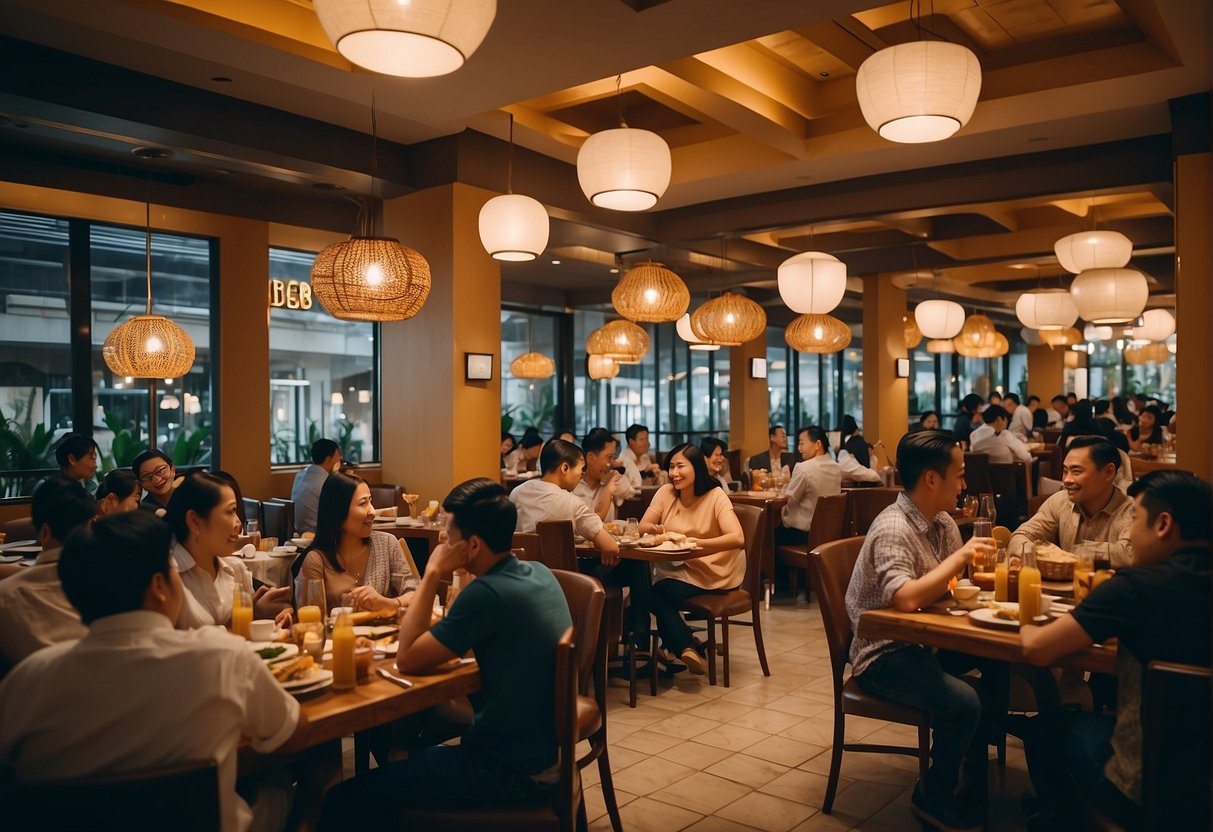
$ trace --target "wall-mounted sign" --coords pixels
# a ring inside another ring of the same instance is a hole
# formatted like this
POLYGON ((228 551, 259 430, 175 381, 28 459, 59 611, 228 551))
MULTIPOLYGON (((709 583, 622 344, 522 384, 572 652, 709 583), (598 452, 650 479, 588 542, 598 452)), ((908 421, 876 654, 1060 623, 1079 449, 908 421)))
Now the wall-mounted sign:
POLYGON ((269 283, 269 303, 270 307, 309 310, 313 305, 312 291, 309 283, 295 280, 271 279, 269 283))

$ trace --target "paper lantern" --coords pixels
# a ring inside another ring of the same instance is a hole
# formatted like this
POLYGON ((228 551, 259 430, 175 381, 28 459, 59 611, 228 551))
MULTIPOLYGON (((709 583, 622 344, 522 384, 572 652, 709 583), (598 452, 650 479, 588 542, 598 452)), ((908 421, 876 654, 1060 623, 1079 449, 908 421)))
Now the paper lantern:
POLYGON ((1164 341, 1175 332, 1175 319, 1170 311, 1163 309, 1152 309, 1144 312, 1142 316, 1143 324, 1132 329, 1132 339, 1142 341, 1164 341))
POLYGON ((1141 316, 1148 299, 1148 284, 1144 275, 1137 270, 1121 268, 1097 268, 1084 271, 1075 278, 1070 287, 1079 315, 1085 320, 1097 324, 1115 323, 1132 321, 1141 316))
POLYGON ((914 318, 920 330, 926 338, 937 340, 953 338, 960 331, 965 319, 963 307, 952 301, 937 299, 920 302, 914 309, 914 318))
POLYGON ((955 346, 952 339, 932 339, 927 341, 926 347, 927 353, 946 354, 955 353, 955 346))
POLYGON ((623 127, 592 134, 582 145, 576 158, 579 183, 587 198, 596 206, 621 211, 640 211, 653 207, 669 186, 672 165, 669 147, 661 137, 651 131, 623 127))
POLYGON ((992 358, 1004 355, 1009 351, 1009 343, 1006 337, 995 330, 989 339, 976 346, 959 336, 953 339, 956 353, 966 357, 979 358, 992 358))
POLYGON ((447 74, 460 68, 484 40, 495 18, 496 0, 326 0, 314 0, 313 5, 322 27, 339 52, 352 63, 378 73, 403 77, 431 77, 447 74))
POLYGON ((730 292, 725 293, 706 302, 693 312, 690 319, 692 331, 703 340, 726 346, 738 346, 759 337, 765 329, 767 321, 766 313, 761 306, 749 298, 730 292))
POLYGON ((1106 341, 1111 340, 1114 334, 1111 326, 1099 326, 1088 323, 1083 330, 1083 336, 1086 341, 1106 341))
POLYGON ((555 363, 550 357, 534 351, 521 354, 511 362, 510 371, 514 377, 522 379, 542 379, 549 378, 555 373, 555 363))
POLYGON ((777 269, 778 288, 782 300, 792 311, 802 314, 827 314, 837 307, 845 294, 847 279, 846 265, 826 252, 809 251, 798 254, 784 261, 777 269))
POLYGON ((850 327, 837 318, 826 314, 802 314, 792 321, 785 330, 785 340, 793 349, 803 353, 828 354, 840 351, 850 343, 852 336, 850 327))
POLYGON ((1128 263, 1132 255, 1132 243, 1125 235, 1109 230, 1094 230, 1067 235, 1055 243, 1055 253, 1061 266, 1069 272, 1077 274, 1090 269, 1105 268, 1120 268, 1128 263))
POLYGON ((613 306, 620 315, 631 321, 657 323, 677 320, 686 313, 690 303, 690 294, 685 284, 679 276, 661 264, 649 262, 638 265, 628 270, 614 288, 611 297, 613 306))
POLYGON ((967 122, 973 113, 981 89, 981 67, 974 53, 961 45, 938 41, 922 40, 897 45, 880 50, 865 60, 856 74, 856 91, 862 114, 871 128, 890 141, 905 143, 933 142, 948 138, 967 122))
POLYGON ((1068 347, 1082 342, 1083 338, 1082 333, 1075 328, 1071 327, 1063 330, 1058 330, 1048 331, 1040 333, 1041 340, 1051 347, 1064 346, 1068 347))
POLYGON ((189 335, 179 325, 160 315, 136 315, 112 329, 102 345, 102 356, 107 366, 117 376, 136 378, 174 378, 185 375, 193 365, 195 357, 195 347, 189 335))
POLYGON ((912 316, 907 315, 903 317, 903 337, 905 346, 907 350, 911 350, 917 347, 922 341, 924 337, 915 320, 912 316))
POLYGON ((505 194, 490 199, 482 208, 479 215, 479 231, 482 244, 488 253, 495 259, 514 262, 522 262, 536 259, 546 247, 549 239, 549 217, 543 205, 531 197, 519 194, 505 194))
POLYGON ((959 353, 968 354, 960 350, 962 346, 970 350, 987 350, 994 347, 996 331, 992 321, 987 315, 976 313, 967 318, 962 326, 960 332, 954 337, 959 353))
POLYGON ((1063 329, 1074 325, 1078 317, 1078 313, 1072 297, 1068 291, 1063 289, 1028 291, 1019 297, 1016 303, 1016 314, 1020 322, 1026 327, 1038 330, 1054 330, 1063 329))
POLYGON ((696 336, 691 326, 690 317, 692 316, 688 313, 681 316, 676 323, 676 331, 680 338, 689 344, 689 349, 697 351, 716 351, 720 349, 720 345, 704 341, 696 336))
POLYGON ((330 245, 320 252, 313 264, 311 282, 313 294, 330 314, 341 320, 382 322, 404 320, 415 316, 426 302, 431 285, 430 265, 421 254, 392 238, 354 237, 349 240, 330 245))
POLYGON ((599 380, 612 379, 618 376, 621 368, 619 364, 612 359, 605 356, 597 355, 587 355, 587 373, 589 377, 594 380, 599 380))
POLYGON ((1033 346, 1039 346, 1045 344, 1038 331, 1024 327, 1020 332, 1022 340, 1027 344, 1033 346))
POLYGON ((593 355, 600 355, 611 359, 620 364, 637 364, 644 358, 649 348, 650 340, 646 331, 641 327, 629 321, 623 320, 614 320, 590 333, 586 342, 586 353, 593 355))

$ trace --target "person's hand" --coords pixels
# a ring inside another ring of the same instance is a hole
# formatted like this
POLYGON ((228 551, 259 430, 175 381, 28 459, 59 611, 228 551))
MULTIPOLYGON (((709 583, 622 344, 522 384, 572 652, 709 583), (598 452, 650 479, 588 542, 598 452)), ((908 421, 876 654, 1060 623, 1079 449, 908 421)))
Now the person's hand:
POLYGON ((951 556, 960 560, 959 566, 964 566, 972 563, 976 560, 983 559, 993 554, 997 549, 997 544, 995 539, 991 537, 973 537, 951 556))
POLYGON ((293 612, 292 608, 288 606, 279 612, 275 617, 275 625, 280 629, 287 629, 291 627, 293 623, 293 612))
POLYGON ((383 596, 370 586, 362 585, 353 588, 350 593, 355 609, 370 610, 380 610, 398 606, 394 601, 383 596))
POLYGON ((618 471, 612 470, 607 474, 604 483, 608 494, 613 497, 617 491, 621 481, 621 476, 618 471))
POLYGON ((448 543, 440 543, 430 555, 426 568, 427 573, 433 572, 443 579, 450 577, 455 570, 465 568, 470 558, 470 549, 465 541, 461 541, 453 545, 448 543))
POLYGON ((253 600, 255 614, 260 618, 272 617, 276 618, 283 605, 289 606, 293 591, 291 586, 272 588, 263 585, 254 593, 253 600))

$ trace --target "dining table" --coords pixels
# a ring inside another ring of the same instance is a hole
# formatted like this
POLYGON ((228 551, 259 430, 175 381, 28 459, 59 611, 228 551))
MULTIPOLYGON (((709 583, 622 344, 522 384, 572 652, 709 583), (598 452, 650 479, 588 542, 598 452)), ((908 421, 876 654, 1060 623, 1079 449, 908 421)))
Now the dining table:
POLYGON ((758 547, 759 561, 763 584, 764 606, 769 610, 774 583, 775 551, 775 531, 782 523, 782 508, 787 505, 787 497, 776 491, 739 491, 729 493, 729 498, 734 505, 746 505, 758 507, 764 512, 759 524, 762 530, 758 547))
POLYGON ((1160 470, 1182 470, 1175 454, 1164 454, 1149 457, 1136 453, 1129 454, 1133 477, 1138 478, 1149 472, 1160 470))
POLYGON ((262 583, 272 587, 288 586, 292 582, 291 567, 299 550, 281 553, 260 551, 256 551, 253 557, 245 557, 239 552, 234 553, 244 564, 249 570, 253 577, 262 583))

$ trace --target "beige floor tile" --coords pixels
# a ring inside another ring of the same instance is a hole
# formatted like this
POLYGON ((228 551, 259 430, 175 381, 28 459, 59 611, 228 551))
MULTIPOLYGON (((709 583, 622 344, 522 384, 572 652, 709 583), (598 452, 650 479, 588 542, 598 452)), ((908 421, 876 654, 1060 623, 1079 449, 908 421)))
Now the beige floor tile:
POLYGON ((858 828, 864 832, 919 832, 923 827, 908 807, 890 803, 861 824, 858 828))
POLYGON ((856 826, 862 820, 837 812, 827 815, 821 812, 817 812, 794 828, 791 832, 846 832, 856 826))
POLYGON ((614 783, 616 788, 638 795, 646 795, 670 785, 695 773, 695 769, 658 757, 651 757, 614 774, 614 783))
POLYGON ((617 773, 622 770, 650 758, 649 754, 631 750, 614 743, 608 743, 608 755, 610 760, 612 772, 617 773))
POLYGON ((687 828, 685 832, 751 832, 756 828, 715 816, 708 816, 687 828))
POLYGON ((650 727, 633 733, 614 744, 619 747, 639 752, 648 755, 654 755, 681 742, 681 738, 655 732, 650 727))
POLYGON ((762 732, 736 725, 723 724, 694 738, 701 743, 735 751, 739 751, 770 735, 762 732))
POLYGON ((658 753, 658 756, 702 771, 717 762, 734 754, 735 752, 691 741, 686 741, 658 753))
MULTIPOLYGON (((642 797, 621 808, 620 812, 623 828, 630 832, 675 832, 686 828, 703 818, 702 815, 662 802, 642 797)), ((591 832, 610 829, 609 818, 605 815, 588 825, 591 832)))
POLYGON ((870 782, 860 780, 853 783, 848 789, 837 796, 834 803, 833 811, 847 815, 864 819, 869 818, 897 797, 903 789, 899 786, 870 782))
POLYGON ((745 754, 787 766, 798 766, 821 753, 825 749, 821 746, 801 742, 781 736, 771 736, 766 739, 758 742, 744 749, 745 754))
POLYGON ((772 734, 779 734, 801 721, 802 717, 779 711, 763 708, 754 708, 745 713, 737 716, 730 720, 730 724, 739 725, 772 734))
POLYGON ((757 826, 770 832, 780 832, 791 829, 814 813, 813 809, 805 805, 758 792, 753 792, 717 811, 716 815, 740 823, 757 826))
POLYGON ((653 793, 649 797, 703 814, 710 814, 740 798, 751 791, 750 787, 704 772, 698 772, 653 793))
POLYGON ((735 754, 707 768, 707 772, 757 789, 789 771, 788 767, 742 754, 735 754))
MULTIPOLYGON (((606 808, 602 792, 598 787, 592 788, 583 788, 583 798, 585 803, 587 820, 591 822, 600 817, 606 816, 606 808)), ((637 799, 635 795, 615 789, 617 804, 621 807, 637 799)))
MULTIPOLYGON (((759 791, 789 800, 803 803, 817 809, 822 808, 828 780, 826 776, 797 769, 793 769, 761 787, 759 791)), ((840 778, 836 797, 852 784, 850 780, 840 778)))
POLYGON ((766 704, 767 708, 799 716, 803 718, 815 716, 823 712, 822 703, 796 696, 786 695, 766 704))
POLYGON ((697 706, 688 713, 693 715, 724 722, 732 722, 739 717, 749 713, 755 709, 753 705, 724 701, 717 699, 697 706))
POLYGON ((647 731, 663 734, 685 740, 690 739, 720 726, 721 723, 715 720, 685 713, 678 713, 648 727, 647 731))

